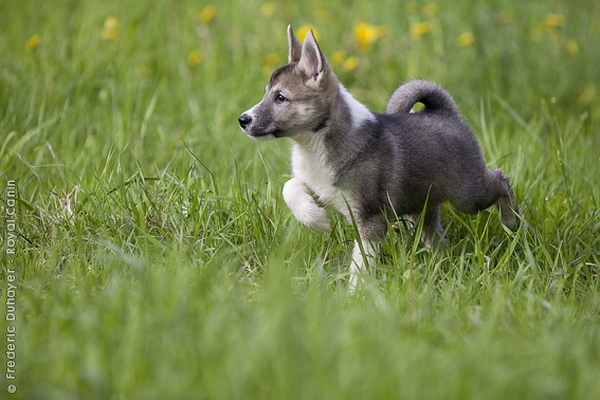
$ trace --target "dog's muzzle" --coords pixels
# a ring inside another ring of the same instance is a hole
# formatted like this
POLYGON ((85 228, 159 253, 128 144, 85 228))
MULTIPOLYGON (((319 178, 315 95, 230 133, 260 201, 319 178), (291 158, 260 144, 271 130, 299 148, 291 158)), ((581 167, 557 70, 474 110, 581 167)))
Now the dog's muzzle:
POLYGON ((273 139, 279 137, 281 134, 281 130, 277 129, 267 130, 257 129, 254 127, 252 114, 249 112, 244 112, 238 119, 240 126, 245 133, 252 139, 261 141, 273 139))

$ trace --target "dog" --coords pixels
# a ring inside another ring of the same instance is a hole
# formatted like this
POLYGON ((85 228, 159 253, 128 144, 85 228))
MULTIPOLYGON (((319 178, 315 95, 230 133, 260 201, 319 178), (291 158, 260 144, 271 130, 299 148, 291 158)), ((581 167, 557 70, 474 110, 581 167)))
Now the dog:
POLYGON ((331 228, 327 210, 338 212, 357 227, 360 240, 355 241, 350 271, 349 290, 354 293, 377 253, 377 244, 386 236, 388 217, 407 216, 413 221, 423 218, 423 239, 428 246, 446 242, 440 220, 440 205, 447 200, 461 212, 474 214, 496 203, 501 221, 512 230, 519 224, 519 213, 509 179, 500 169, 488 170, 479 143, 462 117, 453 98, 435 83, 421 80, 408 81, 395 91, 388 102, 385 114, 372 113, 342 86, 320 48, 312 31, 308 32, 302 45, 296 38, 290 25, 287 30, 289 50, 287 64, 274 71, 261 101, 238 118, 239 125, 250 138, 257 140, 288 138, 292 140, 292 177, 283 187, 283 198, 296 219, 304 226, 327 233, 331 228), (425 107, 419 112, 411 111, 416 103, 422 103, 425 107))

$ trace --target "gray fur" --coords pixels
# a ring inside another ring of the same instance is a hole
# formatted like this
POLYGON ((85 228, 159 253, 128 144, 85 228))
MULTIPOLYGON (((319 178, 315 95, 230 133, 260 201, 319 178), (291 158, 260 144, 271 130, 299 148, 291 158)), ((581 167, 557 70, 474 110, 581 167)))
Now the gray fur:
MULTIPOLYGON (((464 213, 476 213, 494 204, 498 206, 503 223, 513 229, 517 223, 517 205, 507 176, 500 170, 489 170, 486 166, 479 144, 460 114, 453 98, 436 84, 420 80, 412 80, 396 89, 388 103, 386 114, 373 114, 350 96, 339 82, 310 32, 301 48, 290 27, 288 27, 289 63, 274 72, 262 101, 238 119, 243 130, 254 139, 289 137, 294 142, 293 155, 294 178, 290 181, 286 201, 297 218, 308 226, 325 231, 330 224, 322 207, 331 208, 356 221, 364 247, 383 238, 386 232, 386 216, 403 215, 418 217, 425 208, 426 243, 445 241, 440 221, 440 206, 445 200, 464 213), (410 111, 416 102, 424 103, 424 109, 416 114, 410 111)), ((362 263, 358 270, 366 269, 362 263)))
POLYGON ((405 113, 410 112, 413 106, 417 103, 422 102, 426 108, 433 110, 441 110, 458 113, 458 108, 453 98, 436 84, 432 82, 420 80, 412 80, 399 87, 392 95, 387 104, 386 113, 390 114, 399 113, 405 113))

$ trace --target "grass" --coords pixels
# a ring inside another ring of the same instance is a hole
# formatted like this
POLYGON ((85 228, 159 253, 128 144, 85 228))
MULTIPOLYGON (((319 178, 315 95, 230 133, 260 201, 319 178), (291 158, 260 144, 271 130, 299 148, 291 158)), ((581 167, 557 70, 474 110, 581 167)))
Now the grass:
MULTIPOLYGON (((16 325, 16 380, 2 379, 1 391, 14 382, 18 390, 10 398, 37 399, 191 399, 338 399, 392 398, 411 399, 600 399, 600 190, 596 182, 600 172, 600 71, 597 66, 600 8, 594 1, 546 2, 465 1, 399 4, 394 2, 219 2, 213 10, 204 2, 29 1, 0 3, 0 176, 4 221, 0 296, 6 305, 11 268, 16 271, 17 322, 2 320, 2 331, 16 325), (289 142, 256 143, 244 137, 237 126, 236 116, 258 101, 271 71, 286 59, 285 27, 292 22, 298 31, 310 23, 345 86, 377 113, 400 81, 415 77, 435 80, 452 92, 479 139, 490 168, 502 168, 511 178, 526 221, 516 233, 505 232, 492 210, 472 217, 444 208, 444 222, 451 245, 445 250, 424 249, 408 226, 388 235, 380 262, 360 295, 348 296, 346 279, 354 232, 337 217, 332 234, 310 232, 295 222, 279 194, 289 174, 289 142), (16 254, 8 254, 8 181, 17 183, 16 254), (356 25, 377 35, 361 37, 356 25)), ((2 339, 2 376, 8 370, 8 337, 2 339)))

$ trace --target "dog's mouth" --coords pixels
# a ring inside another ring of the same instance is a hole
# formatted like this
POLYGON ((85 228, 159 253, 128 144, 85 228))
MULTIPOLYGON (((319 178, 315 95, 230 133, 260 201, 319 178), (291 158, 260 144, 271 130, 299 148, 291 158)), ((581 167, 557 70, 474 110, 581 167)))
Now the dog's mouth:
POLYGON ((259 131, 243 129, 246 134, 251 138, 258 141, 267 140, 278 138, 282 137, 283 133, 283 131, 279 129, 277 129, 266 131, 259 131))

